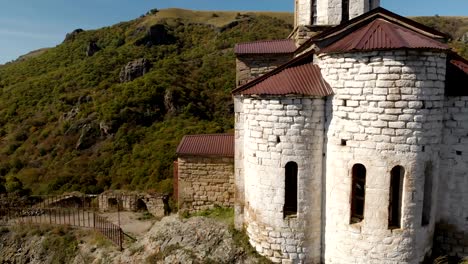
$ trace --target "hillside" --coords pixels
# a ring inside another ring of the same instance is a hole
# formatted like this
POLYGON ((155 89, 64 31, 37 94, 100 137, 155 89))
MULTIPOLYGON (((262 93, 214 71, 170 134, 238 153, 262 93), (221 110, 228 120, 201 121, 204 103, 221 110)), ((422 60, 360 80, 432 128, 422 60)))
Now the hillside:
POLYGON ((172 164, 175 158, 175 148, 184 134, 230 132, 233 126, 231 91, 235 86, 235 62, 232 48, 235 43, 260 39, 273 39, 287 36, 293 26, 280 19, 256 14, 240 14, 229 12, 198 12, 170 9, 102 29, 71 33, 66 41, 58 46, 0 67, 0 177, 10 191, 21 189, 21 185, 32 189, 34 193, 46 193, 76 190, 89 193, 97 193, 109 188, 150 189, 163 192, 170 191, 172 184, 172 164), (144 76, 128 82, 120 82, 120 70, 129 62, 143 57, 152 66, 144 76), (202 23, 194 18, 202 16, 220 20, 213 24, 202 23), (91 42, 95 43, 99 50, 91 56, 86 54, 91 42), (157 36, 150 35, 149 28, 155 24, 163 25, 155 29, 157 36))
MULTIPOLYGON (((4 184, 9 192, 28 188, 38 194, 74 191, 97 193, 110 188, 137 189, 150 189, 161 192, 170 192, 172 185, 172 163, 176 157, 175 148, 184 134, 229 132, 233 130, 233 108, 230 92, 235 84, 235 61, 232 47, 235 43, 263 39, 285 38, 292 29, 292 13, 248 13, 167 9, 152 12, 135 20, 96 30, 74 32, 61 44, 54 48, 41 50, 0 67, 0 193, 4 184), (145 57, 137 63, 146 74, 137 79, 132 72, 121 75, 121 71, 129 62, 145 57)), ((453 26, 462 31, 468 24, 464 18, 443 18, 435 17, 423 22, 453 26), (451 23, 452 19, 464 21, 451 23)), ((468 57, 467 45, 455 41, 454 45, 468 57)))

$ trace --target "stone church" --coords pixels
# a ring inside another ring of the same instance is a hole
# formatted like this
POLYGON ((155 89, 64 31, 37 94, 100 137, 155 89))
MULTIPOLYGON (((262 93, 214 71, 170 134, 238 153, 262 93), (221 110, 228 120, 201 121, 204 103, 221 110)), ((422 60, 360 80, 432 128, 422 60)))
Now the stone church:
POLYGON ((468 61, 453 52, 446 43, 447 35, 381 8, 379 0, 295 0, 295 29, 286 39, 237 44, 235 48, 237 59, 237 87, 233 92, 235 106, 234 165, 233 190, 236 228, 245 228, 255 251, 276 263, 421 263, 433 253, 468 257, 468 61))

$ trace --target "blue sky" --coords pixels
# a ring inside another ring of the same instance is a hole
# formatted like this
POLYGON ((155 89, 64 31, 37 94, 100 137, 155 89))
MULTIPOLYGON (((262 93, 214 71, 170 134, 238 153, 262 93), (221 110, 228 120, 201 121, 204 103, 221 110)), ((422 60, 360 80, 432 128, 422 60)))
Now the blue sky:
MULTIPOLYGON (((27 52, 44 47, 51 47, 61 43, 66 33, 78 28, 89 29, 94 29, 133 19, 145 13, 150 9, 174 7, 203 10, 242 10, 293 11, 293 0, 168 0, 164 1, 146 0, 0 0, 0 64, 10 61, 27 52)), ((431 16, 435 15, 468 16, 468 0, 381 0, 381 6, 402 15, 409 16, 431 16)))

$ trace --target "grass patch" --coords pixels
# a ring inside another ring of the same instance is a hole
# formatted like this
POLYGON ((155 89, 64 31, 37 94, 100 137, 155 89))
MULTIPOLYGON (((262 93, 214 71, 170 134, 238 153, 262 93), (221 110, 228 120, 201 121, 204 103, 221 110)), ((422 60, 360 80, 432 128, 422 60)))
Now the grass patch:
POLYGON ((217 206, 216 206, 212 209, 206 210, 190 214, 188 212, 184 212, 182 215, 183 218, 187 218, 199 216, 204 217, 211 218, 216 220, 225 222, 229 224, 233 224, 234 216, 234 209, 232 208, 228 208, 217 206))
POLYGON ((182 249, 182 247, 178 244, 174 244, 176 245, 171 245, 167 246, 164 250, 160 250, 160 251, 151 255, 146 258, 146 263, 149 264, 158 263, 158 262, 163 260, 168 256, 170 255, 175 251, 182 249))
POLYGON ((233 21, 235 21, 237 16, 240 14, 248 14, 263 15, 272 17, 283 20, 287 23, 292 24, 293 22, 293 14, 286 12, 244 12, 244 11, 240 13, 236 11, 201 11, 189 10, 177 8, 160 9, 156 14, 147 16, 143 20, 143 25, 148 26, 159 22, 165 19, 182 19, 189 22, 194 23, 200 23, 212 25, 217 27, 221 27, 226 25, 233 21))
POLYGON ((146 211, 142 213, 141 216, 140 215, 137 219, 141 221, 150 220, 155 219, 155 218, 152 214, 147 211, 146 211))

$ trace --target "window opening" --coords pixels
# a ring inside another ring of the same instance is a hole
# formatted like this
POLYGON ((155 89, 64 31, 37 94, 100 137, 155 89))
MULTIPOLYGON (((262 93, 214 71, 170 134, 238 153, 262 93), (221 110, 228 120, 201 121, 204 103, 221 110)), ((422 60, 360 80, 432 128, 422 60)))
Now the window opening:
POLYGON ((317 7, 317 0, 313 0, 312 3, 312 25, 316 25, 318 20, 317 7))
POLYGON ((355 164, 352 169, 352 180, 351 213, 351 217, 350 224, 361 222, 364 218, 365 193, 366 175, 366 169, 364 165, 360 164, 355 164))
POLYGON ((368 2, 369 7, 369 11, 373 9, 373 0, 369 0, 369 4, 368 2))
POLYGON ((422 226, 427 226, 430 222, 431 211, 432 201, 432 196, 433 180, 432 173, 433 167, 431 162, 427 162, 424 173, 425 174, 424 189, 423 205, 422 220, 422 226))
POLYGON ((391 171, 390 193, 389 204, 389 228, 400 228, 401 226, 402 199, 403 189, 403 183, 405 171, 402 166, 395 166, 391 171))
POLYGON ((349 21, 349 0, 342 0, 342 19, 341 23, 345 23, 345 22, 349 21))
POLYGON ((297 163, 293 162, 288 162, 285 167, 285 201, 283 211, 284 217, 296 215, 297 213, 297 192, 298 180, 297 182, 298 168, 297 163))

